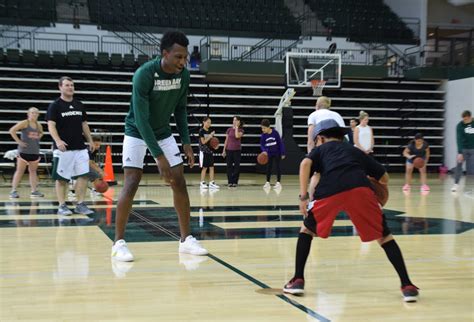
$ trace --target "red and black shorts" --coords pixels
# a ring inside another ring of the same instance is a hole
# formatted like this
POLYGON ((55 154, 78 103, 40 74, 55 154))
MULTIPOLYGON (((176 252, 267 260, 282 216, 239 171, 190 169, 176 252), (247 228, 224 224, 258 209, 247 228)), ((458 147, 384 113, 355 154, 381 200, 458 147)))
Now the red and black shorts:
POLYGON ((334 221, 337 215, 341 212, 346 213, 349 217, 357 230, 362 241, 365 242, 372 241, 387 236, 391 233, 386 223, 385 217, 372 189, 365 187, 358 187, 353 189, 335 194, 335 195, 315 201, 312 208, 308 211, 308 215, 304 222, 305 227, 321 238, 328 238, 331 232, 334 221))

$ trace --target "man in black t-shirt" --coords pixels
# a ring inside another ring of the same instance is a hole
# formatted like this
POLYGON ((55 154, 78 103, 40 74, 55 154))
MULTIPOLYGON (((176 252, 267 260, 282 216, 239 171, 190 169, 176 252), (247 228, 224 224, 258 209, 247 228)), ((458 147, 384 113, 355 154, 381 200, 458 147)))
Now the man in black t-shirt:
POLYGON ((390 231, 386 224, 384 215, 367 176, 373 177, 383 184, 388 184, 388 177, 383 166, 360 150, 342 141, 348 129, 339 126, 335 120, 329 119, 318 122, 312 136, 316 146, 300 164, 300 211, 306 216, 299 234, 297 246, 295 275, 284 287, 284 292, 292 294, 304 294, 304 269, 313 237, 329 238, 333 223, 338 213, 345 212, 350 218, 357 230, 363 242, 377 240, 381 246, 400 277, 403 296, 406 302, 413 302, 417 300, 418 290, 410 281, 401 252, 390 231), (314 200, 309 206, 308 186, 310 175, 315 172, 320 174, 320 179, 314 194, 314 200))
POLYGON ((67 206, 65 202, 67 187, 67 183, 72 179, 77 179, 75 189, 78 202, 73 212, 87 215, 93 213, 84 202, 85 194, 87 186, 87 176, 89 172, 89 157, 84 141, 84 137, 88 140, 90 152, 94 150, 94 146, 89 127, 87 123, 87 114, 81 102, 73 98, 74 92, 74 84, 72 79, 64 76, 59 79, 59 88, 61 96, 49 105, 46 117, 48 124, 48 129, 54 141, 53 164, 53 171, 52 176, 56 181, 56 191, 59 204, 58 215, 71 215, 72 211, 67 206))

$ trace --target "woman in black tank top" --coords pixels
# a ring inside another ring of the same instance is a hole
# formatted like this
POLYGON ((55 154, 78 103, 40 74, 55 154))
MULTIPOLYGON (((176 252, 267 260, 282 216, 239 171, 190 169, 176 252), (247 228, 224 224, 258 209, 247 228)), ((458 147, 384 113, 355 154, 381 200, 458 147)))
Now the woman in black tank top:
POLYGON ((38 108, 32 107, 27 112, 28 119, 21 121, 12 127, 9 132, 12 137, 18 144, 18 148, 17 167, 12 182, 12 190, 10 194, 10 198, 19 198, 17 188, 27 167, 29 171, 29 179, 31 187, 31 197, 43 197, 44 195, 37 190, 38 177, 37 176, 37 170, 40 159, 39 148, 39 141, 43 134, 43 130, 41 124, 37 121, 39 114, 38 108), (21 130, 21 138, 18 137, 17 132, 21 130))

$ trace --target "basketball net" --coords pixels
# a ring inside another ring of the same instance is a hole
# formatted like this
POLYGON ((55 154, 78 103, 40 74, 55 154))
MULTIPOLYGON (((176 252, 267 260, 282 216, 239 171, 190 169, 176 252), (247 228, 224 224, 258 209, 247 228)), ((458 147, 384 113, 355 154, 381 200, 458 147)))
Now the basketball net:
POLYGON ((322 92, 326 83, 326 81, 324 80, 312 79, 311 82, 311 86, 313 89, 313 96, 321 96, 322 94, 322 92))

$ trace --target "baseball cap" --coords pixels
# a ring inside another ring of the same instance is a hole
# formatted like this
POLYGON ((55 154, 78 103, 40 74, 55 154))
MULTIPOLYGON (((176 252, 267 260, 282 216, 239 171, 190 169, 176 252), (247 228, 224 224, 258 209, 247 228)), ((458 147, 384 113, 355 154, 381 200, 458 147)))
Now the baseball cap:
POLYGON ((317 135, 319 135, 328 130, 336 129, 340 130, 342 134, 346 134, 349 133, 350 129, 343 127, 339 126, 339 124, 333 119, 327 119, 321 121, 317 123, 313 131, 312 139, 314 140, 315 139, 317 135))

